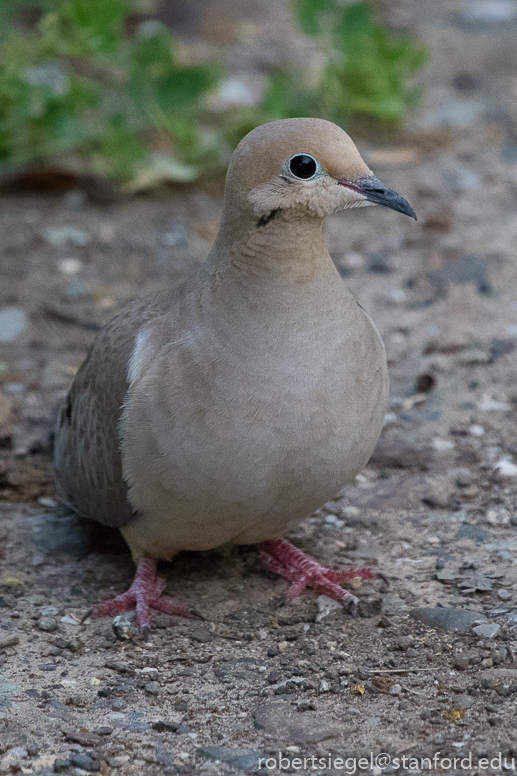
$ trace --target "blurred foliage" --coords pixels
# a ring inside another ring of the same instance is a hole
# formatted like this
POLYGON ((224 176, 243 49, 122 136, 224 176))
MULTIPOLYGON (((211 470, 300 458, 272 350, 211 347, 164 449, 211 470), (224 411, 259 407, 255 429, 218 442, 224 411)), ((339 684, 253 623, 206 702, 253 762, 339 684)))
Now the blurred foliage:
POLYGON ((344 5, 335 0, 294 0, 295 15, 303 33, 313 38, 326 57, 316 83, 310 84, 289 66, 272 72, 266 77, 263 98, 257 105, 216 110, 209 107, 223 71, 217 62, 194 65, 182 63, 173 36, 159 21, 141 22, 134 35, 128 35, 125 22, 130 9, 127 0, 26 0, 25 6, 40 15, 38 23, 23 29, 8 23, 24 6, 23 0, 0 0, 0 170, 11 171, 30 161, 71 152, 89 169, 125 184, 158 180, 161 174, 178 180, 192 180, 202 171, 215 170, 225 163, 230 148, 255 125, 279 118, 297 116, 320 116, 344 125, 353 114, 366 114, 373 120, 400 122, 415 96, 406 86, 408 76, 425 62, 425 51, 406 40, 394 40, 383 27, 375 24, 367 1, 344 5))

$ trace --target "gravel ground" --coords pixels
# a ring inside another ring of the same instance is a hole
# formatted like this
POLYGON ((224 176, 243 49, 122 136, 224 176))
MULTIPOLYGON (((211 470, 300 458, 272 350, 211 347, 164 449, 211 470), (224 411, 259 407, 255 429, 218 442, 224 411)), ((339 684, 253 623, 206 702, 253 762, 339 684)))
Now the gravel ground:
MULTIPOLYGON (((178 280, 193 261, 202 261, 216 232, 221 204, 221 189, 182 188, 165 197, 96 204, 84 192, 0 197, 0 500, 0 773, 131 774, 317 773, 321 774, 398 772, 497 773, 517 762, 517 539, 515 534, 517 490, 517 101, 517 5, 503 0, 453 2, 410 0, 383 4, 389 21, 412 31, 431 46, 432 59, 422 72, 423 100, 401 136, 382 144, 372 140, 359 143, 364 156, 381 179, 407 197, 420 215, 417 224, 384 210, 353 211, 333 218, 327 227, 332 255, 346 282, 377 323, 387 347, 392 389, 386 428, 371 462, 353 485, 290 534, 294 543, 330 567, 376 565, 390 578, 388 591, 377 580, 353 587, 360 600, 360 616, 355 620, 309 590, 288 606, 281 605, 286 583, 262 570, 254 548, 223 548, 208 553, 184 553, 163 569, 169 593, 185 599, 207 618, 201 623, 154 616, 151 642, 144 644, 127 617, 79 624, 89 606, 128 587, 134 569, 120 536, 60 512, 54 501, 50 453, 52 417, 96 330, 126 299, 178 280)), ((231 40, 237 63, 261 49, 264 20, 257 5, 253 42, 244 52, 231 40)), ((273 4, 281 21, 284 5, 273 4)))

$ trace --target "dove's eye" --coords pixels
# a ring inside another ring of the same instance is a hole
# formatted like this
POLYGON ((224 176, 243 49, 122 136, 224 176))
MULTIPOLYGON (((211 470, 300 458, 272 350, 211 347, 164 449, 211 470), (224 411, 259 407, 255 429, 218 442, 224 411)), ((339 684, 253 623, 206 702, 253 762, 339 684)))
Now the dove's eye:
POLYGON ((297 178, 308 180, 314 177, 321 169, 317 161, 310 154, 296 154, 290 158, 287 165, 290 173, 297 178))

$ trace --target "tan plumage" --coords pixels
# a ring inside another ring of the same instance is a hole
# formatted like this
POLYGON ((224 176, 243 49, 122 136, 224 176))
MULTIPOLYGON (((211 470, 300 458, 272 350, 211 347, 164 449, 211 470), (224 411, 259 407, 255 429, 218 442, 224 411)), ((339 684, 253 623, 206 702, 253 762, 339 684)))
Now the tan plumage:
POLYGON ((252 543, 274 538, 310 514, 354 478, 370 457, 382 427, 388 389, 385 350, 373 323, 348 292, 330 258, 322 234, 323 217, 337 210, 378 202, 411 215, 409 204, 374 179, 349 137, 335 125, 315 118, 277 121, 255 129, 235 149, 228 172, 221 229, 206 263, 180 287, 134 303, 121 312, 101 331, 77 375, 60 419, 56 440, 57 483, 62 499, 80 514, 121 529, 136 561, 145 556, 169 560, 179 549, 202 550, 227 542, 252 543), (309 173, 317 163, 315 176, 301 179, 291 172, 300 165, 300 154, 309 173))

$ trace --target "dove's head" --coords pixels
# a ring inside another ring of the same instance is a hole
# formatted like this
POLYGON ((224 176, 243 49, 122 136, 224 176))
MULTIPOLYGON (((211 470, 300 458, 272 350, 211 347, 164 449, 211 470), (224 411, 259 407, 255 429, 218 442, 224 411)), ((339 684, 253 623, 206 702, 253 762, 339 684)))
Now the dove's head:
POLYGON ((416 218, 414 211, 405 199, 381 183, 367 166, 349 136, 335 124, 324 120, 312 118, 295 118, 275 121, 255 128, 239 143, 232 156, 226 180, 227 207, 251 211, 259 223, 265 223, 271 215, 282 211, 286 217, 295 219, 310 216, 321 218, 342 209, 378 204, 416 218))

